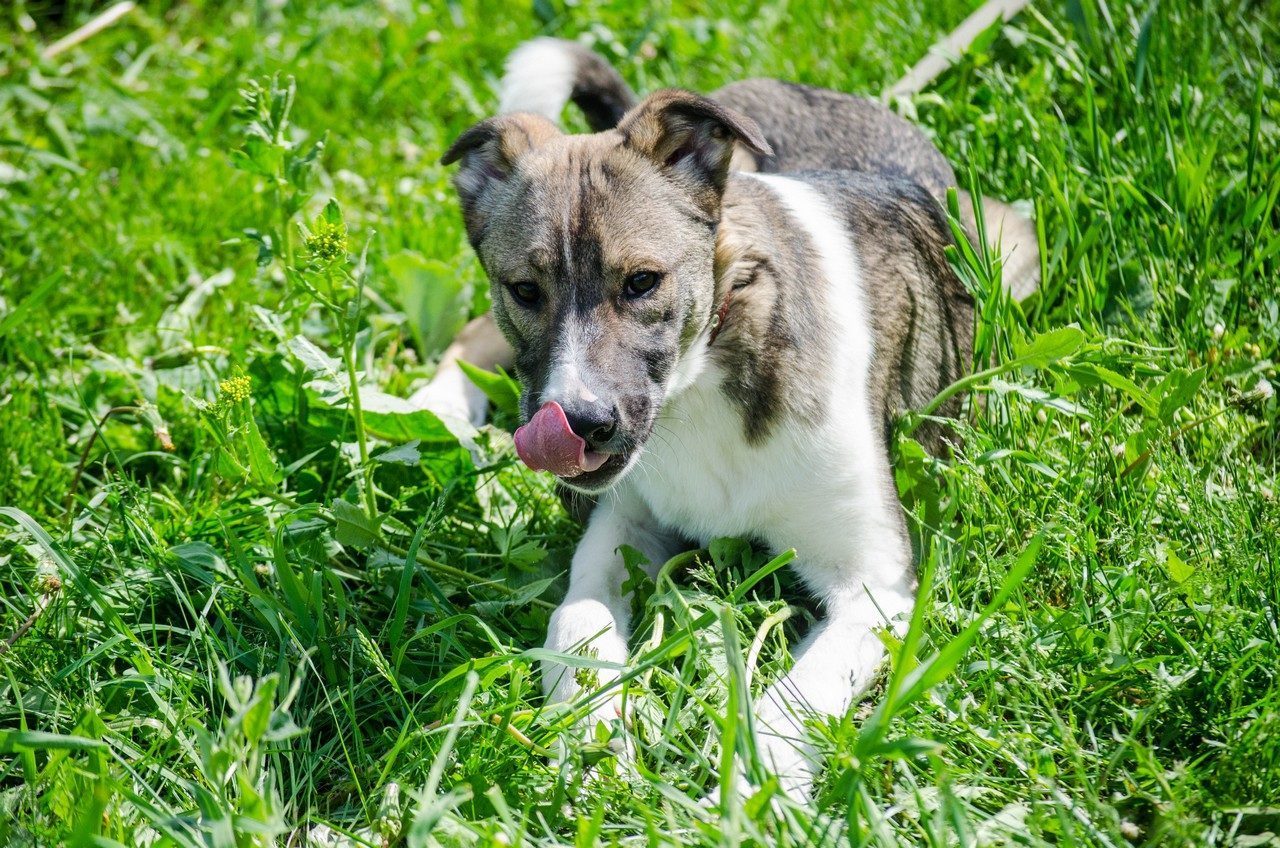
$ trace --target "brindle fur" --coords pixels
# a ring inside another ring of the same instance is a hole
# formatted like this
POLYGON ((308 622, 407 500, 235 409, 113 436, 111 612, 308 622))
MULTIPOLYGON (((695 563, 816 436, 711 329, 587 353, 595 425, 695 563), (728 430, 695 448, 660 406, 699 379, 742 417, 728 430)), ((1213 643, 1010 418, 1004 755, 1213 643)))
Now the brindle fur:
MULTIPOLYGON (((919 409, 948 384, 963 375, 971 359, 973 300, 951 268, 943 252, 952 239, 938 204, 917 183, 877 175, 842 172, 803 172, 790 175, 815 185, 834 208, 840 211, 858 249, 862 283, 870 309, 876 354, 870 379, 871 400, 887 434, 894 419, 905 411, 919 409)), ((841 366, 828 355, 829 339, 842 328, 828 326, 820 283, 811 279, 815 266, 804 245, 788 237, 786 218, 772 194, 756 180, 742 175, 730 181, 716 256, 722 287, 735 286, 728 322, 713 351, 729 376, 723 390, 741 406, 747 439, 755 443, 767 438, 774 424, 790 415, 811 421, 826 413, 820 402, 826 369, 841 366)), ((929 449, 941 450, 941 434, 936 428, 922 432, 929 449)))
POLYGON ((946 159, 922 131, 877 102, 830 90, 770 79, 753 79, 730 84, 709 95, 718 103, 755 118, 773 151, 771 155, 754 157, 759 172, 788 172, 834 169, 881 175, 919 184, 941 202, 948 188, 956 186, 954 171, 946 159))

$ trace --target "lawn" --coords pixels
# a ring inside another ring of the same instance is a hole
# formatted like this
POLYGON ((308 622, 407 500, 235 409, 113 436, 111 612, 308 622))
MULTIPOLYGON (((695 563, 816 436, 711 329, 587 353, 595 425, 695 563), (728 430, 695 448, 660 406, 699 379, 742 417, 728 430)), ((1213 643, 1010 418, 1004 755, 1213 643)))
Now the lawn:
POLYGON ((899 486, 918 538, 922 591, 911 630, 875 687, 845 720, 814 727, 830 759, 813 807, 772 798, 770 785, 715 807, 698 805, 737 757, 751 763, 746 702, 788 666, 787 648, 816 612, 791 578, 743 540, 722 540, 635 584, 638 619, 628 683, 638 768, 620 769, 604 734, 585 740, 572 724, 585 705, 551 709, 541 701, 537 655, 578 531, 545 478, 518 465, 511 444, 513 383, 493 378, 494 424, 470 433, 396 402, 430 378, 440 348, 488 299, 439 156, 458 132, 491 112, 503 56, 537 33, 591 39, 641 92, 672 84, 705 91, 746 76, 774 76, 877 96, 973 8, 971 0, 884 0, 855 4, 545 0, 509 5, 462 0, 147 1, 116 25, 50 59, 41 52, 107 4, 18 0, 0 9, 0 846, 522 845, 1280 846, 1280 414, 1275 396, 1280 325, 1280 6, 1263 0, 1039 1, 898 110, 931 133, 969 187, 1030 205, 1041 233, 1043 290, 1019 306, 1001 299, 993 257, 960 249, 952 259, 980 298, 976 368, 953 455, 927 457, 900 422, 894 449, 899 486))

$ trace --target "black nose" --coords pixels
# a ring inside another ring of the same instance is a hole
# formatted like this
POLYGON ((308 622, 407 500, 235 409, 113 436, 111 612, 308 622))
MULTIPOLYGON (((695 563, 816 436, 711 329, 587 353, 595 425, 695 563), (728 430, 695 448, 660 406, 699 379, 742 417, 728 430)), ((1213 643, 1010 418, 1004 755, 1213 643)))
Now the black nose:
POLYGON ((566 418, 573 432, 586 441, 589 447, 595 450, 602 450, 614 436, 618 424, 616 407, 600 402, 589 403, 584 401, 580 401, 563 405, 566 418))

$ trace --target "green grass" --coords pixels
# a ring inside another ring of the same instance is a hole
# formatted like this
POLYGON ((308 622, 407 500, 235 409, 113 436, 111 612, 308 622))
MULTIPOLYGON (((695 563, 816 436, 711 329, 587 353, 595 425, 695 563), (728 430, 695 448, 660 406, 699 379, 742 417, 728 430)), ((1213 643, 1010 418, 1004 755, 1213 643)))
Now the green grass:
POLYGON ((1280 15, 1268 2, 1039 3, 900 111, 919 120, 982 191, 1033 202, 1044 239, 1044 291, 1021 309, 1000 299, 989 256, 958 253, 955 262, 981 295, 980 362, 1010 365, 971 387, 983 398, 956 425, 964 446, 945 460, 924 457, 900 426, 897 477, 919 529, 924 587, 912 631, 876 688, 847 719, 819 728, 831 760, 816 810, 771 803, 767 791, 715 811, 697 807, 732 753, 745 757, 745 700, 786 668, 786 647, 814 613, 784 570, 732 539, 675 562, 641 592, 628 696, 635 710, 640 775, 617 769, 602 739, 585 743, 540 697, 535 661, 577 532, 545 480, 514 463, 504 412, 466 448, 432 416, 388 413, 375 393, 403 396, 428 377, 441 340, 487 297, 437 156, 457 133, 490 110, 501 57, 524 37, 591 34, 641 91, 670 83, 705 90, 748 75, 773 75, 859 92, 878 93, 972 8, 968 1, 886 0, 829 13, 823 4, 537 2, 510 8, 472 2, 143 3, 143 11, 50 63, 38 51, 101 6, 85 0, 59 22, 33 2, 0 11, 0 672, 0 845, 300 845, 327 832, 328 844, 1001 845, 1265 846, 1280 832, 1280 606, 1277 402, 1258 383, 1275 379, 1280 333, 1280 15), (297 81, 287 133, 271 108, 273 74, 279 98, 297 81))

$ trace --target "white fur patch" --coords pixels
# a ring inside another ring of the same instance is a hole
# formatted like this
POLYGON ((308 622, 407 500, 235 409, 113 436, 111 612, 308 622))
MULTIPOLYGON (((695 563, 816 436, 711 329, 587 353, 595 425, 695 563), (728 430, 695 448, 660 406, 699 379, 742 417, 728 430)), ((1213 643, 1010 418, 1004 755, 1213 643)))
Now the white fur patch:
POLYGON ((580 399, 589 403, 595 402, 598 398, 585 381, 584 375, 590 374, 592 369, 585 355, 599 334, 599 330, 570 317, 566 319, 559 341, 553 354, 553 360, 542 394, 538 399, 539 403, 555 401, 565 406, 573 399, 580 399))
POLYGON ((576 60, 563 43, 556 39, 544 37, 531 40, 521 45, 509 56, 499 94, 499 113, 527 112, 541 115, 558 124, 563 110, 572 93, 576 75, 576 60))

